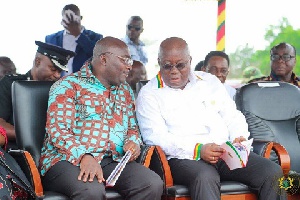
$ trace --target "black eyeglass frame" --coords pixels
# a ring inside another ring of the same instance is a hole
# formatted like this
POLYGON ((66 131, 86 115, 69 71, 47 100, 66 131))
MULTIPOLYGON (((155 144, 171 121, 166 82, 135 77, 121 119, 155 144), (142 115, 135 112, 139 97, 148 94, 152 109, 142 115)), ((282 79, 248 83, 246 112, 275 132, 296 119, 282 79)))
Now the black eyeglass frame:
POLYGON ((174 67, 178 70, 180 71, 184 69, 190 61, 185 61, 187 62, 179 62, 173 65, 169 63, 163 64, 165 65, 161 65, 162 68, 167 71, 171 71, 174 67))
POLYGON ((100 55, 109 54, 113 55, 117 57, 123 61, 127 66, 132 66, 133 64, 133 60, 131 58, 127 57, 120 56, 115 54, 111 52, 103 52, 105 53, 101 53, 100 55))
POLYGON ((139 31, 143 28, 140 27, 137 27, 129 25, 127 25, 127 29, 130 30, 133 28, 137 31, 139 31))
POLYGON ((284 55, 272 54, 270 57, 271 60, 274 61, 279 61, 280 59, 286 62, 292 60, 290 59, 295 58, 295 56, 293 56, 285 54, 284 55))

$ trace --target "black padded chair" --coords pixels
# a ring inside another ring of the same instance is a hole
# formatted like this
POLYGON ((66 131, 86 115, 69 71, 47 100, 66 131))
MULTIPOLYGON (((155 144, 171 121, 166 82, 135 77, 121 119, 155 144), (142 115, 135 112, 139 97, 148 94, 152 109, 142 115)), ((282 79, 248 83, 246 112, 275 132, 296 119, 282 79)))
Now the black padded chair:
MULTIPOLYGON (((260 154, 260 149, 258 147, 265 142, 273 142, 274 146, 270 158, 272 160, 279 163, 283 169, 285 175, 287 176, 290 169, 299 173, 300 173, 300 158, 299 154, 300 150, 300 92, 299 88, 291 84, 284 82, 265 82, 261 81, 248 84, 243 86, 237 90, 235 101, 238 109, 245 115, 248 124, 251 137, 253 137, 255 142, 253 146, 256 153, 260 154), (286 150, 288 155, 284 154, 281 150, 286 150), (280 151, 280 153, 274 153, 280 151)), ((296 199, 300 199, 299 195, 296 199)), ((290 200, 293 197, 289 197, 290 200)))
POLYGON ((136 83, 136 96, 137 96, 140 90, 149 80, 142 80, 136 83))
MULTIPOLYGON (((39 162, 40 154, 45 133, 45 129, 49 92, 50 88, 54 82, 42 81, 15 81, 12 86, 13 110, 17 144, 19 149, 15 150, 10 150, 9 153, 16 159, 34 188, 37 195, 40 199, 53 200, 61 200, 70 199, 63 195, 49 191, 43 191, 43 186, 42 186, 39 172, 37 168, 39 162)), ((141 154, 137 160, 139 162, 148 167, 150 163, 151 156, 154 150, 154 146, 145 146, 147 145, 141 147, 141 154)), ((117 192, 111 189, 106 189, 106 195, 108 200, 119 200, 124 199, 117 192)))

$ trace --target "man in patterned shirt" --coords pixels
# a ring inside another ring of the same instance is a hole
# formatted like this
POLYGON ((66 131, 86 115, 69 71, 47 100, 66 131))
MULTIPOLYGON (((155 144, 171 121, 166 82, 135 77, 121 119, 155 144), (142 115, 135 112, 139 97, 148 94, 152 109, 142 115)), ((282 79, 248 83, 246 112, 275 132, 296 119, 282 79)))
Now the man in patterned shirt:
POLYGON ((295 47, 290 44, 284 42, 279 44, 275 46, 270 50, 271 70, 270 76, 260 79, 258 80, 269 81, 281 81, 290 83, 298 87, 300 87, 300 80, 293 71, 293 70, 296 65, 296 51, 295 47))
POLYGON ((149 169, 134 161, 140 154, 141 139, 135 117, 134 95, 129 85, 125 82, 132 65, 129 50, 124 41, 111 37, 107 37, 98 41, 94 48, 92 62, 86 62, 78 72, 67 76, 56 82, 50 90, 46 128, 46 135, 43 147, 40 163, 43 185, 45 189, 61 193, 73 199, 105 199, 105 181, 121 159, 125 152, 131 150, 133 154, 114 187, 125 199, 147 199, 152 200, 161 198, 163 187, 163 183, 159 176, 149 169))

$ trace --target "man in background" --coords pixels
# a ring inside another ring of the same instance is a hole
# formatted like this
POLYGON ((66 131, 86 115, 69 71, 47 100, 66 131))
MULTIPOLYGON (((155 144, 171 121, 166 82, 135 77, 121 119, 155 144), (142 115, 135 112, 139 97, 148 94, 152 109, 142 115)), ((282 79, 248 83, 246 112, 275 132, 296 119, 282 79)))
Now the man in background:
POLYGON ((0 81, 1 79, 1 78, 8 74, 14 74, 16 73, 16 69, 15 65, 11 59, 5 56, 0 56, 0 81))
POLYGON ((271 72, 269 76, 267 77, 262 78, 259 80, 268 81, 281 81, 285 82, 290 83, 298 87, 300 87, 300 78, 296 76, 296 75, 293 71, 293 70, 296 65, 296 50, 294 46, 288 43, 283 42, 271 48, 270 53, 270 58, 271 62, 270 64, 271 68, 271 72))
POLYGON ((62 20, 61 24, 64 26, 64 30, 46 36, 45 41, 47 43, 53 44, 64 48, 71 51, 76 52, 76 56, 70 59, 68 63, 68 68, 67 72, 63 72, 62 75, 69 74, 79 71, 85 61, 89 59, 92 56, 94 47, 96 42, 103 37, 102 35, 86 29, 85 27, 81 25, 82 16, 80 14, 80 9, 76 5, 72 4, 68 4, 63 8, 62 13, 62 20))
POLYGON ((204 60, 202 60, 196 64, 194 71, 203 71, 204 60))
POLYGON ((142 62, 134 60, 133 63, 132 68, 129 72, 128 77, 126 79, 127 83, 129 84, 133 91, 135 95, 135 97, 137 96, 136 85, 139 81, 143 80, 147 80, 147 74, 146 69, 142 62))
POLYGON ((210 73, 214 75, 219 79, 226 89, 231 98, 234 99, 234 97, 236 93, 236 89, 229 85, 225 83, 227 76, 229 72, 229 68, 230 62, 229 58, 227 54, 221 51, 210 51, 206 56, 204 62, 203 71, 210 73))
POLYGON ((61 72, 66 70, 68 68, 66 66, 69 59, 75 55, 73 51, 66 50, 60 47, 36 41, 35 44, 38 45, 38 48, 34 59, 32 68, 25 74, 17 74, 7 75, 3 77, 0 81, 0 126, 4 127, 7 133, 8 142, 8 147, 14 147, 15 143, 15 131, 14 126, 12 104, 11 87, 13 82, 19 80, 25 80, 48 81, 55 81, 59 79, 61 72))
POLYGON ((148 62, 148 58, 147 54, 145 50, 145 45, 140 39, 140 35, 143 31, 143 21, 141 17, 139 16, 132 16, 128 21, 127 25, 126 26, 126 36, 122 40, 126 43, 130 50, 131 57, 133 60, 137 60, 141 62, 146 66, 146 65, 148 62))

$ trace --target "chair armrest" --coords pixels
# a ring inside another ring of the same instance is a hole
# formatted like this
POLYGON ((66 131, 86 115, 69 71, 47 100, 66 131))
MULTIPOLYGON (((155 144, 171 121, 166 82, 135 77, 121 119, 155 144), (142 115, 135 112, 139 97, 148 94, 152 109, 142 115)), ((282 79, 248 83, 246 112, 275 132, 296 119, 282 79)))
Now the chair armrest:
POLYGON ((139 156, 136 160, 136 162, 143 164, 145 167, 149 168, 149 167, 152 157, 155 147, 156 146, 146 145, 141 145, 141 147, 139 148, 141 148, 140 152, 141 152, 139 156))
POLYGON ((167 188, 173 187, 173 180, 170 168, 168 162, 168 161, 163 151, 160 146, 155 146, 151 161, 149 168, 155 172, 161 177, 164 182, 165 192, 166 194, 167 188))
POLYGON ((284 146, 278 143, 274 142, 273 141, 273 145, 272 149, 276 152, 277 157, 278 155, 279 163, 283 171, 283 174, 287 177, 289 173, 290 169, 290 157, 287 151, 284 146))
POLYGON ((254 141, 253 144, 253 152, 257 153, 257 154, 262 156, 266 158, 270 158, 271 151, 273 150, 278 158, 279 163, 283 171, 284 176, 288 176, 290 169, 290 157, 288 153, 285 148, 281 144, 274 142, 258 141, 254 141))
POLYGON ((27 178, 31 184, 34 188, 35 194, 36 194, 38 198, 42 198, 44 196, 42 184, 39 171, 38 170, 32 156, 31 155, 28 151, 22 150, 9 150, 9 154, 15 159, 25 174, 27 178))

